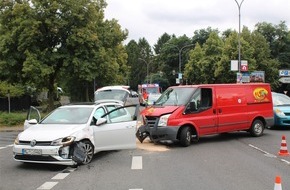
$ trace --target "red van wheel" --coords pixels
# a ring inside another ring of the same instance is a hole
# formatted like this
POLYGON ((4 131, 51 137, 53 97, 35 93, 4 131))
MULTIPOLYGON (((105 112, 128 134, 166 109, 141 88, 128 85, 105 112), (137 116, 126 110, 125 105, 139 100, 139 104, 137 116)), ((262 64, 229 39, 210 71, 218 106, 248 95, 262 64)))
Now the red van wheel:
POLYGON ((260 120, 258 119, 253 122, 251 127, 249 131, 252 136, 257 137, 262 135, 265 127, 263 122, 260 120))
POLYGON ((180 136, 180 144, 185 147, 189 146, 191 144, 191 140, 192 132, 189 127, 185 127, 181 129, 180 136))

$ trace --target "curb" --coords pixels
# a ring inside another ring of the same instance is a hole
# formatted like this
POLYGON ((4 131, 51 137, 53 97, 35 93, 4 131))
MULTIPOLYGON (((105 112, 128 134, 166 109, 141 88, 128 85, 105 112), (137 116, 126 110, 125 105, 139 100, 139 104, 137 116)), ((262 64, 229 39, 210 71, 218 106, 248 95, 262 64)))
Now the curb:
POLYGON ((23 131, 23 127, 0 127, 0 132, 22 132, 23 131))

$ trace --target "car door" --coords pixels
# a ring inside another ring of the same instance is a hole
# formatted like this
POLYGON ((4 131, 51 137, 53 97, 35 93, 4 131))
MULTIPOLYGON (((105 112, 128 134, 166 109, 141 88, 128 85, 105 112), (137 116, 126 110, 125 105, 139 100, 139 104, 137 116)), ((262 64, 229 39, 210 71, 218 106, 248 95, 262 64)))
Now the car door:
POLYGON ((33 125, 37 124, 41 120, 41 116, 39 110, 36 108, 32 106, 30 106, 30 110, 29 108, 26 119, 24 122, 24 130, 28 128, 33 125))
POLYGON ((137 121, 137 117, 139 113, 139 105, 129 105, 125 106, 119 107, 110 111, 97 120, 97 125, 93 125, 94 136, 95 148, 96 151, 109 150, 132 149, 136 148, 136 139, 135 137, 137 121))

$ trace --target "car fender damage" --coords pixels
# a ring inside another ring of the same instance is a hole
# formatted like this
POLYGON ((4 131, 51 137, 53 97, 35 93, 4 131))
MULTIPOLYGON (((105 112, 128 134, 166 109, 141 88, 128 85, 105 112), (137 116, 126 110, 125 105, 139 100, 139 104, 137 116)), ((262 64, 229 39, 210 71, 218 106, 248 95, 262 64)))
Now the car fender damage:
POLYGON ((76 142, 78 143, 74 143, 73 147, 72 156, 72 160, 76 162, 78 164, 80 164, 84 162, 86 157, 85 143, 81 142, 76 142))

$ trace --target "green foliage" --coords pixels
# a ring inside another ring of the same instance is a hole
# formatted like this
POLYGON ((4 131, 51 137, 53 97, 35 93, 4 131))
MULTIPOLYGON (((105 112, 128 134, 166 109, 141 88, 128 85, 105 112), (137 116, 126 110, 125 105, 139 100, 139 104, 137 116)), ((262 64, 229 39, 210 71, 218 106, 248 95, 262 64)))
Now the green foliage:
MULTIPOLYGON (((74 101, 87 101, 92 100, 95 88, 107 85, 129 85, 133 89, 137 90, 137 85, 149 80, 162 82, 166 86, 176 85, 176 78, 180 68, 184 78, 183 84, 216 83, 231 83, 236 82, 236 71, 230 71, 230 60, 238 60, 238 44, 239 36, 236 31, 229 29, 221 33, 217 29, 207 28, 194 31, 192 38, 185 35, 178 37, 164 33, 153 47, 154 53, 146 38, 140 38, 137 42, 132 40, 125 46, 121 43, 127 38, 129 30, 122 30, 116 19, 108 20, 104 19, 104 10, 107 5, 105 0, 19 0, 17 1, 0 1, 0 92, 0 96, 6 96, 9 88, 11 96, 21 96, 29 86, 39 92, 44 89, 48 90, 49 102, 52 109, 57 86, 62 86, 74 101)), ((270 83, 274 90, 290 90, 290 86, 281 84, 278 80, 278 69, 290 69, 290 33, 285 22, 281 21, 277 26, 266 22, 256 24, 255 30, 250 31, 247 27, 243 27, 240 37, 241 47, 241 59, 248 61, 249 71, 265 71, 266 81, 270 83)))
POLYGON ((0 81, 0 97, 7 97, 9 91, 10 98, 11 97, 15 97, 23 95, 25 92, 25 91, 24 87, 19 84, 13 85, 6 82, 5 81, 3 82, 0 81))
POLYGON ((8 126, 8 127, 10 126, 23 125, 24 122, 26 118, 27 114, 28 113, 20 112, 10 112, 12 113, 4 112, 0 112, 0 126, 8 126))
POLYGON ((87 102, 89 98, 89 86, 96 79, 99 85, 110 83, 126 83, 129 68, 126 66, 127 54, 121 42, 127 38, 128 30, 123 31, 115 19, 109 20, 104 20, 104 9, 107 5, 104 0, 36 0, 32 1, 26 0, 18 1, 0 1, 1 10, 0 15, 0 67, 1 70, 0 79, 12 83, 19 82, 23 85, 28 84, 35 87, 40 90, 44 88, 48 89, 49 103, 53 108, 53 98, 56 92, 55 85, 59 83, 70 85, 79 84, 85 87, 84 90, 78 90, 79 97, 84 97, 87 102))

